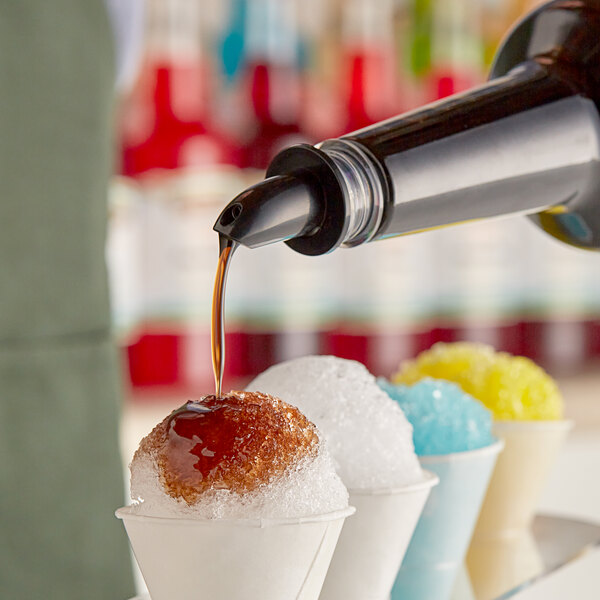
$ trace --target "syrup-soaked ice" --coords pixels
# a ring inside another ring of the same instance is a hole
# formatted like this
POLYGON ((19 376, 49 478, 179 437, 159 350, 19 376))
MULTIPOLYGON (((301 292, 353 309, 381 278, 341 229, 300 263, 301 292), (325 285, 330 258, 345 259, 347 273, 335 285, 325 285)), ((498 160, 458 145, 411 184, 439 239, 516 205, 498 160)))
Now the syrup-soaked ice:
POLYGON ((495 441, 491 433, 492 415, 479 401, 464 392, 458 385, 445 381, 426 378, 411 386, 391 383, 381 377, 377 382, 401 407, 404 413, 414 428, 414 441, 416 453, 420 456, 441 455, 477 449, 490 445, 495 441))
POLYGON ((169 415, 142 440, 131 464, 131 480, 132 496, 140 512, 160 516, 192 516, 208 518, 274 518, 307 515, 333 511, 347 506, 347 492, 337 476, 331 459, 319 441, 318 430, 300 411, 276 398, 262 393, 232 392, 222 397, 209 396, 187 403, 169 415))
POLYGON ((268 369, 249 384, 248 389, 256 389, 273 394, 296 406, 314 422, 325 437, 342 481, 349 489, 369 489, 399 487, 422 480, 423 474, 414 451, 411 426, 400 408, 377 384, 375 377, 360 363, 331 356, 308 356, 278 364, 268 369))

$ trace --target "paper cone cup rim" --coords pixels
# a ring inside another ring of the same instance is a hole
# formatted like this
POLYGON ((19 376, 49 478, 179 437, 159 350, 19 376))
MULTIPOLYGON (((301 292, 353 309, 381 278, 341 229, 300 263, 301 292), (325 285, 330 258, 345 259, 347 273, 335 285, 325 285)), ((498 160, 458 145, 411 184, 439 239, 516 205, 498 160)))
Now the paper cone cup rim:
POLYGON ((373 496, 382 495, 388 495, 409 494, 431 488, 439 483, 439 477, 435 474, 426 470, 423 470, 423 478, 417 482, 403 486, 393 487, 371 488, 349 488, 348 491, 351 495, 373 496))
POLYGON ((136 513, 131 505, 119 508, 115 512, 115 516, 120 519, 136 520, 169 525, 202 526, 219 526, 232 525, 253 528, 261 528, 333 521, 351 516, 356 511, 355 507, 351 506, 331 512, 299 517, 279 518, 271 518, 237 519, 233 518, 213 519, 204 518, 155 516, 136 513))
POLYGON ((547 430, 568 431, 573 427, 574 421, 570 419, 558 419, 554 420, 493 420, 493 427, 500 431, 539 430, 547 430))
POLYGON ((446 454, 436 455, 427 455, 419 457, 419 461, 424 465, 436 463, 454 462, 464 460, 470 460, 474 458, 494 454, 498 454, 504 447, 504 441, 497 439, 493 443, 481 448, 446 454))

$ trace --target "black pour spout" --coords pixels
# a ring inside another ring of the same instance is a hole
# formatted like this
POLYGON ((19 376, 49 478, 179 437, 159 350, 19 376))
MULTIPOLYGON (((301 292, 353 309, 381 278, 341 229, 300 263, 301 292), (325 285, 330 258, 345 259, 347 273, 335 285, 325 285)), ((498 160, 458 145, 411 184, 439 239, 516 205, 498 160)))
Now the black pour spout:
MULTIPOLYGON (((363 225, 361 217, 364 211, 348 205, 348 184, 334 157, 312 146, 301 144, 287 149, 278 154, 270 165, 265 180, 249 188, 236 197, 222 212, 214 226, 215 231, 247 247, 252 248, 282 241, 303 254, 318 255, 328 252, 338 246, 349 242, 357 228, 363 225)), ((362 195, 363 202, 367 203, 370 198, 366 195, 362 195)))

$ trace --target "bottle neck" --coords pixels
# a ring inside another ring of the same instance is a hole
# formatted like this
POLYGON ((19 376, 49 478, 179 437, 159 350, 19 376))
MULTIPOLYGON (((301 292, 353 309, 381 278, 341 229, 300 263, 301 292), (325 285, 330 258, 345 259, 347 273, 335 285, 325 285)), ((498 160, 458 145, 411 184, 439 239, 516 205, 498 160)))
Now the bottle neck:
POLYGON ((547 70, 532 60, 513 69, 510 73, 471 90, 429 104, 399 116, 349 134, 344 138, 356 141, 368 149, 377 159, 384 160, 388 156, 489 124, 499 120, 575 94, 579 91, 565 80, 551 76, 547 70))
POLYGON ((594 102, 578 95, 575 86, 533 62, 527 62, 506 75, 470 92, 437 102, 418 110, 348 135, 338 141, 371 158, 359 164, 375 178, 382 172, 380 182, 384 197, 384 213, 377 232, 359 231, 354 237, 365 240, 432 229, 455 223, 505 215, 538 213, 550 207, 559 207, 570 201, 587 179, 587 171, 598 158, 600 123, 594 102))

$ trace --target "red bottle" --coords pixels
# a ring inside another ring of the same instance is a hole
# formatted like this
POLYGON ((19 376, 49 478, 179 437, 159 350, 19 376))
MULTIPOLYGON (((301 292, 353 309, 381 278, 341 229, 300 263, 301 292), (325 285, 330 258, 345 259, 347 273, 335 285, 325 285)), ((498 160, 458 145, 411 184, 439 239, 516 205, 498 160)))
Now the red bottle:
MULTIPOLYGON (((213 213, 218 213, 219 204, 211 211, 207 204, 213 201, 214 192, 198 182, 197 175, 203 168, 231 162, 236 157, 232 143, 212 126, 211 86, 215 83, 210 61, 203 44, 207 34, 200 5, 181 0, 167 2, 153 1, 148 8, 147 52, 139 82, 122 114, 122 172, 140 183, 144 198, 143 323, 139 340, 127 348, 131 382, 135 388, 163 387, 189 387, 190 380, 202 388, 205 377, 210 386, 210 368, 198 375, 197 368, 205 359, 198 355, 198 348, 205 347, 210 365, 210 340, 209 319, 200 327, 190 326, 192 305, 198 301, 190 295, 188 281, 196 276, 189 264, 191 257, 202 256, 207 265, 194 267, 211 273, 208 284, 210 291, 216 262, 215 241, 209 226, 213 213), (207 238, 202 242, 186 237, 187 222, 202 219, 202 211, 209 212, 197 234, 207 238), (189 246, 205 242, 211 246, 211 254, 189 246)), ((223 195, 237 190, 235 186, 223 195)))
POLYGON ((482 25, 482 10, 481 3, 475 3, 468 0, 448 0, 432 4, 431 29, 431 71, 428 77, 429 101, 449 96, 467 90, 480 83, 485 78, 484 67, 485 52, 482 25))
POLYGON ((342 22, 342 64, 340 85, 347 115, 344 133, 356 130, 401 113, 403 109, 397 91, 397 76, 393 21, 393 3, 389 0, 381 0, 374 2, 367 0, 349 0, 343 5, 342 22))
POLYGON ((241 166, 265 170, 274 155, 288 145, 308 140, 301 131, 300 118, 303 99, 303 83, 300 72, 299 57, 299 43, 296 9, 298 5, 296 0, 257 0, 246 4, 245 59, 244 83, 247 91, 247 101, 251 109, 251 129, 243 143, 241 166))

